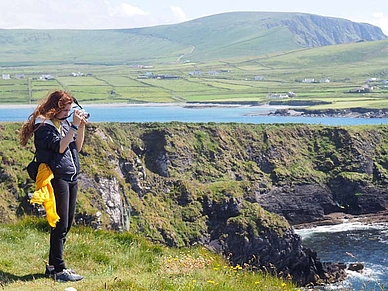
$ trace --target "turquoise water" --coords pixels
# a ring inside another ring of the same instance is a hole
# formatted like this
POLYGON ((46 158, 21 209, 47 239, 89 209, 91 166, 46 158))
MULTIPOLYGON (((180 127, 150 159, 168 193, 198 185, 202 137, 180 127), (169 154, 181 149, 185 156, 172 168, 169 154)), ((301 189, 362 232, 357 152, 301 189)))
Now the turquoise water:
MULTIPOLYGON (((168 122, 172 121, 189 122, 223 122, 252 123, 256 124, 263 123, 304 123, 308 124, 339 125, 381 124, 388 124, 388 119, 367 118, 345 118, 323 117, 299 117, 265 116, 268 112, 274 112, 277 108, 265 107, 219 107, 197 108, 186 108, 179 106, 123 106, 119 107, 107 106, 84 106, 91 115, 90 122, 168 122)), ((0 122, 9 121, 25 121, 32 112, 35 107, 18 107, 0 108, 0 122)))

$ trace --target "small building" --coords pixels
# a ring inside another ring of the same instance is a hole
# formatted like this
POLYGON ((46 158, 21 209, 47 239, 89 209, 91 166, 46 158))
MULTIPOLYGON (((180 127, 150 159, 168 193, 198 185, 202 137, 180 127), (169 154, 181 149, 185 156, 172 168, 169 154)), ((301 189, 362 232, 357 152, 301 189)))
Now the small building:
POLYGON ((198 76, 202 75, 202 72, 200 70, 196 70, 192 72, 189 72, 189 75, 194 76, 198 76))
POLYGON ((289 91, 291 92, 283 93, 270 93, 266 96, 269 98, 274 98, 278 99, 287 98, 295 97, 297 96, 295 92, 289 91))
POLYGON ((301 81, 304 83, 311 83, 315 82, 315 79, 313 78, 306 78, 301 81))
POLYGON ((150 65, 144 65, 140 64, 136 66, 138 67, 136 68, 143 69, 151 69, 154 67, 150 65))
POLYGON ((2 74, 2 78, 3 80, 7 80, 11 79, 10 76, 10 74, 2 74))
POLYGON ((157 75, 157 79, 175 79, 180 78, 176 75, 164 74, 159 74, 161 75, 157 75))
POLYGON ((373 86, 363 85, 363 86, 349 90, 348 93, 371 93, 369 92, 373 91, 374 87, 373 86))
POLYGON ((146 72, 144 75, 148 78, 154 78, 155 76, 153 72, 146 72))
POLYGON ((271 93, 267 95, 268 98, 277 99, 289 98, 289 95, 285 93, 271 93))
POLYGON ((40 80, 55 80, 55 77, 48 74, 46 75, 41 75, 39 79, 40 80))
POLYGON ((83 76, 84 76, 84 74, 80 72, 74 73, 76 72, 72 72, 71 74, 70 72, 70 76, 76 77, 83 76))
POLYGON ((264 76, 254 76, 254 80, 256 81, 260 81, 265 79, 264 76))
POLYGON ((15 74, 14 78, 15 76, 15 79, 24 79, 25 78, 25 74, 15 74))

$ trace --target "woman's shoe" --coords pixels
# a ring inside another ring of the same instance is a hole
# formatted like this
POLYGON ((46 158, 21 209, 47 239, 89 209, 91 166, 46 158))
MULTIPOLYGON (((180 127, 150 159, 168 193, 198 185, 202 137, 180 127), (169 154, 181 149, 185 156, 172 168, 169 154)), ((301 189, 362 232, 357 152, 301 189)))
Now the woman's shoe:
POLYGON ((75 272, 70 269, 65 269, 61 272, 57 273, 55 273, 54 277, 55 281, 62 282, 75 281, 79 281, 83 279, 84 277, 75 273, 75 272))

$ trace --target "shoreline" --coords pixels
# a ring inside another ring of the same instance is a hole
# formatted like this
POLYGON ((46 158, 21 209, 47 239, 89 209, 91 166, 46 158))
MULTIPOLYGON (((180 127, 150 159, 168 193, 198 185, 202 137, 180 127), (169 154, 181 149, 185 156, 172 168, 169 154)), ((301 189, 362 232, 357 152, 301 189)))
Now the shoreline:
MULTIPOLYGON (((241 103, 232 103, 196 102, 154 103, 156 102, 148 103, 88 103, 86 102, 81 104, 85 109, 90 108, 143 108, 152 107, 156 108, 169 107, 176 107, 184 109, 197 109, 220 108, 241 108, 264 109, 268 110, 257 113, 253 112, 244 114, 246 116, 258 116, 281 117, 332 118, 377 119, 388 119, 388 110, 381 110, 361 108, 356 108, 336 110, 332 109, 322 110, 305 110, 304 105, 297 108, 286 105, 275 105, 267 103, 263 104, 241 103)), ((33 111, 39 104, 0 104, 0 110, 13 109, 30 109, 33 111)))
POLYGON ((323 220, 300 224, 292 225, 293 228, 298 230, 305 229, 309 229, 322 226, 330 226, 339 225, 345 223, 352 223, 356 222, 367 225, 376 224, 383 224, 388 223, 388 210, 378 212, 374 213, 362 214, 356 215, 339 212, 332 213, 325 215, 323 220))
MULTIPOLYGON (((80 104, 84 107, 97 108, 103 108, 126 107, 171 107, 194 108, 208 108, 217 107, 224 108, 239 107, 237 108, 244 107, 260 108, 279 109, 285 109, 290 107, 282 105, 273 105, 265 104, 259 105, 239 104, 235 104, 227 103, 229 104, 219 103, 201 103, 196 103, 100 103, 92 104, 84 103, 80 104)), ((0 109, 4 109, 13 108, 15 109, 20 108, 36 108, 38 104, 0 104, 0 109)))

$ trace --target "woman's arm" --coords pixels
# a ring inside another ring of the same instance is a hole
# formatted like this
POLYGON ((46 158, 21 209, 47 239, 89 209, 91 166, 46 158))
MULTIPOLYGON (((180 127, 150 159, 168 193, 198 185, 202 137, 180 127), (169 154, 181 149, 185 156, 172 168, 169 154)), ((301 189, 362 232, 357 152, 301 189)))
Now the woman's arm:
POLYGON ((85 126, 87 122, 81 111, 77 110, 74 111, 72 126, 65 136, 61 139, 59 152, 62 154, 73 140, 76 133, 78 133, 78 134, 75 141, 77 150, 78 152, 81 151, 83 145, 84 139, 85 126))
POLYGON ((60 141, 60 143, 59 152, 62 153, 66 150, 70 143, 73 141, 76 131, 71 128, 66 134, 60 141))
POLYGON ((85 132, 85 123, 83 122, 81 122, 80 126, 78 128, 78 133, 75 141, 77 150, 79 153, 81 150, 83 145, 85 132))

